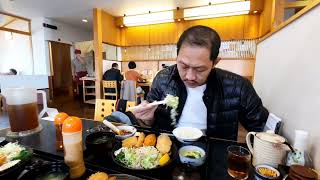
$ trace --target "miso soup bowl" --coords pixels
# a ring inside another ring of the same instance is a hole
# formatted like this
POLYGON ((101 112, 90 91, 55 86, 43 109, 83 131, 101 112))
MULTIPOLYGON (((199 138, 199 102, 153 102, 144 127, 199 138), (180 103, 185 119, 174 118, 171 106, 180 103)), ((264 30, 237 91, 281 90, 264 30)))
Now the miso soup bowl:
POLYGON ((85 141, 86 147, 89 152, 90 153, 96 156, 102 156, 107 155, 108 152, 111 151, 115 142, 115 134, 111 132, 105 132, 99 131, 101 132, 96 132, 92 133, 87 136, 85 141), (96 139, 101 137, 105 137, 106 140, 103 142, 97 142, 96 139))

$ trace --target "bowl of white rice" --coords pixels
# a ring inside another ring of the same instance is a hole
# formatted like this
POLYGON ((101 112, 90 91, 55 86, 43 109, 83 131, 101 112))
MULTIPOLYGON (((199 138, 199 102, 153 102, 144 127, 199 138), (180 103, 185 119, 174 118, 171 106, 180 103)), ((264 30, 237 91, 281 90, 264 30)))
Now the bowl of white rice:
POLYGON ((194 142, 199 140, 203 135, 203 133, 200 129, 192 127, 178 127, 173 130, 173 134, 177 139, 179 141, 186 144, 190 144, 194 142))

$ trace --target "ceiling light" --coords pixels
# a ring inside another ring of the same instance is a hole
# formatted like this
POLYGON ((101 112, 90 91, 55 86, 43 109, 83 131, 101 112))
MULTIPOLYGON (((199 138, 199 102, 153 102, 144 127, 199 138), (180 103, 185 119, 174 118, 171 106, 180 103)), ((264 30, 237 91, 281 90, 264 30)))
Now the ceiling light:
POLYGON ((217 17, 230 16, 245 14, 248 14, 250 10, 250 1, 242 1, 240 2, 235 2, 223 4, 221 4, 206 6, 192 8, 184 9, 184 18, 185 20, 189 20, 200 19, 217 17))
POLYGON ((158 12, 145 14, 139 15, 125 16, 123 17, 123 21, 125 26, 135 26, 153 24, 157 24, 161 23, 174 22, 174 15, 173 11, 164 11, 162 12, 158 12))
POLYGON ((89 21, 86 19, 82 19, 82 23, 83 22, 87 23, 89 21))
POLYGON ((253 12, 253 13, 257 13, 259 11, 256 10, 254 11, 253 12))
POLYGON ((214 18, 221 17, 234 16, 247 14, 250 12, 248 11, 241 11, 237 12, 228 13, 218 14, 212 15, 196 16, 197 17, 183 18, 186 20, 190 20, 203 19, 214 18))

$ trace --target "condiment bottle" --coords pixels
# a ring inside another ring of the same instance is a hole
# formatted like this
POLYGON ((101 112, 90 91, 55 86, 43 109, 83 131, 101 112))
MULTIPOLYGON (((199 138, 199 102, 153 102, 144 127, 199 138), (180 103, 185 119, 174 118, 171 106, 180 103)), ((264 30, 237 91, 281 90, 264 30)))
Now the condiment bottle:
POLYGON ((85 167, 83 158, 83 154, 82 133, 82 124, 81 120, 77 117, 69 117, 64 121, 62 129, 63 140, 64 150, 64 159, 65 163, 69 166, 70 170, 70 179, 76 179, 81 177, 85 172, 85 167))
POLYGON ((66 118, 68 118, 68 115, 66 113, 62 112, 58 114, 57 114, 54 119, 54 123, 56 131, 56 149, 59 150, 63 150, 63 144, 62 133, 62 129, 63 123, 66 118))

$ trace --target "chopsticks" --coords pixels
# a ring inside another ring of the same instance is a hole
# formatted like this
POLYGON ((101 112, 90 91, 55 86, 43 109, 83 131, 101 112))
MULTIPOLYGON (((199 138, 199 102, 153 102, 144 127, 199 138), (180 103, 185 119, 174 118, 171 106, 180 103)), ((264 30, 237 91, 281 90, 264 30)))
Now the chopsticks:
MULTIPOLYGON (((158 105, 165 104, 165 100, 161 100, 163 101, 155 101, 151 103, 147 104, 147 106, 154 106, 158 105)), ((136 110, 142 107, 141 103, 140 105, 127 108, 129 109, 127 110, 136 110)))

